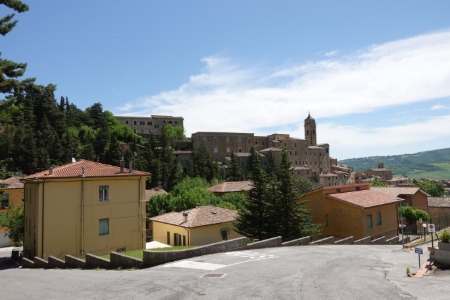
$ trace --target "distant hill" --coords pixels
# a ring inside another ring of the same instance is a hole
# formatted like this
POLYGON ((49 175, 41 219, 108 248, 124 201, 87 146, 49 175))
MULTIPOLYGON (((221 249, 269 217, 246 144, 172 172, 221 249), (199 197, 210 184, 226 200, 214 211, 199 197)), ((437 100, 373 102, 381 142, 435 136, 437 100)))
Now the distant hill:
POLYGON ((445 149, 442 149, 409 154, 386 156, 379 156, 341 160, 338 163, 342 165, 344 164, 350 166, 355 170, 360 171, 364 171, 371 168, 376 168, 378 162, 384 162, 385 167, 391 169, 395 177, 422 178, 437 179, 450 179, 450 148, 445 149))

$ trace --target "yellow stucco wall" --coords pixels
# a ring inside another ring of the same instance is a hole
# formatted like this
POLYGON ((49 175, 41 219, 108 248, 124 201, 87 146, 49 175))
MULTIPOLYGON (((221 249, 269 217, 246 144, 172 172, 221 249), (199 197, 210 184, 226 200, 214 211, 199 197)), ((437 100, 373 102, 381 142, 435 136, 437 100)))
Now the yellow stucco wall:
POLYGON ((67 254, 83 257, 86 252, 100 255, 123 248, 127 250, 143 249, 145 244, 144 202, 145 198, 145 177, 115 177, 113 178, 98 178, 46 180, 45 182, 33 183, 26 183, 25 204, 26 222, 34 223, 26 228, 24 249, 25 255, 35 255, 46 258, 50 255, 62 258, 67 254), (99 186, 109 186, 109 201, 99 202, 99 186), (109 219, 109 234, 99 235, 99 219, 109 219))
POLYGON ((311 213, 311 221, 315 224, 322 224, 323 227, 322 236, 333 236, 341 238, 352 236, 356 239, 360 239, 367 236, 378 237, 384 235, 392 236, 396 234, 398 227, 397 204, 395 203, 368 208, 364 208, 331 198, 324 195, 322 191, 318 190, 307 195, 300 200, 306 200, 311 213), (367 215, 372 215, 372 228, 368 228, 367 223, 367 215), (381 213, 381 225, 377 225, 376 218, 376 213, 381 213))
POLYGON ((174 247, 174 233, 186 236, 186 246, 198 246, 205 245, 222 241, 222 237, 219 231, 223 228, 228 228, 228 239, 234 239, 243 236, 233 231, 233 223, 231 222, 191 228, 188 229, 180 226, 172 225, 153 221, 153 240, 156 241, 167 244, 167 232, 171 233, 170 234, 170 245, 174 247))

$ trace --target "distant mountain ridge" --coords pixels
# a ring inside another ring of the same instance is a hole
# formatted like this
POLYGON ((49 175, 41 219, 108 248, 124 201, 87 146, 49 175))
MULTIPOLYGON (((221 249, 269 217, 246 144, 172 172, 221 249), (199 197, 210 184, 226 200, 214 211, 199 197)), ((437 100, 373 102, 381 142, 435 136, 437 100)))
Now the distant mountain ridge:
POLYGON ((378 156, 340 160, 338 164, 351 166, 356 171, 364 171, 372 168, 376 168, 378 162, 383 162, 386 168, 392 169, 393 174, 398 177, 421 178, 427 178, 439 180, 450 179, 450 148, 447 148, 441 149, 408 154, 387 156, 378 156))

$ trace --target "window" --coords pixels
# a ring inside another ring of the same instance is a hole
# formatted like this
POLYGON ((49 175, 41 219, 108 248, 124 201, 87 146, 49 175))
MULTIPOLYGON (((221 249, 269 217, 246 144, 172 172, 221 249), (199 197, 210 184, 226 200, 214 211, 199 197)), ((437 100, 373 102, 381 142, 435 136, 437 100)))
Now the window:
POLYGON ((1 202, 0 207, 0 209, 4 209, 8 207, 9 205, 9 195, 8 193, 4 193, 0 195, 1 202))
POLYGON ((218 147, 213 147, 213 151, 214 153, 218 153, 218 147))
POLYGON ((227 136, 226 138, 226 142, 229 143, 230 142, 230 138, 227 136))
POLYGON ((183 246, 186 246, 186 237, 187 236, 183 235, 183 246))
POLYGON ((220 231, 221 236, 222 240, 228 240, 228 228, 222 228, 220 231))
POLYGON ((109 186, 99 186, 99 200, 100 202, 104 202, 109 201, 109 186))
POLYGON ((367 228, 371 228, 373 227, 372 220, 372 215, 370 214, 368 215, 367 216, 367 228))
POLYGON ((152 125, 152 122, 147 122, 147 125, 150 125, 148 126, 152 125))
POLYGON ((137 123, 137 121, 133 121, 133 124, 136 125, 137 123))
POLYGON ((107 218, 103 219, 99 219, 99 235, 108 235, 109 233, 109 219, 107 218))
POLYGON ((126 119, 125 124, 128 124, 130 122, 127 120, 126 119))
POLYGON ((145 121, 140 121, 140 125, 145 125, 145 121))
POLYGON ((170 233, 171 232, 167 231, 167 244, 170 245, 170 233))
POLYGON ((377 226, 380 226, 382 224, 381 213, 382 212, 378 212, 377 214, 376 212, 376 222, 377 226))
POLYGON ((231 152, 231 148, 230 147, 226 147, 226 152, 229 153, 231 152))

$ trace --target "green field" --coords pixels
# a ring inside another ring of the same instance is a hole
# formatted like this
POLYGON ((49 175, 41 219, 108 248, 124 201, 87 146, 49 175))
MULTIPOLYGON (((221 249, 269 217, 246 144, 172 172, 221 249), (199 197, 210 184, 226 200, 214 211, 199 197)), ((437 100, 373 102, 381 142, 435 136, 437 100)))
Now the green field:
POLYGON ((378 162, 383 162, 386 168, 391 169, 395 177, 405 177, 417 179, 426 178, 436 180, 450 180, 450 148, 442 149, 409 154, 385 156, 380 156, 348 159, 339 161, 340 164, 344 164, 350 166, 356 171, 365 171, 372 168, 376 168, 378 162))
MULTIPOLYGON (((445 179, 449 180, 450 178, 450 162, 444 162, 440 163, 436 163, 430 164, 438 168, 438 170, 433 171, 429 171, 417 169, 413 169, 407 172, 406 173, 407 177, 417 179, 426 178, 434 180, 445 180, 445 179)), ((395 177, 402 177, 402 174, 394 174, 395 177)))

